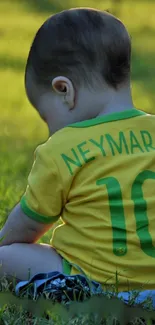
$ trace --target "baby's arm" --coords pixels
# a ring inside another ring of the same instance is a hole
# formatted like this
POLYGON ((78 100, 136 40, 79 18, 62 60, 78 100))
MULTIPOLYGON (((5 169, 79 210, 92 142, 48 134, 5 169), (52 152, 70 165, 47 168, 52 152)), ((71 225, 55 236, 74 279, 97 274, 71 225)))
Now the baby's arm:
POLYGON ((19 204, 17 204, 9 216, 3 228, 0 232, 0 246, 9 245, 13 243, 33 243, 37 241, 40 237, 52 227, 53 223, 57 221, 61 213, 63 202, 63 190, 60 178, 59 171, 56 164, 53 159, 53 152, 51 144, 51 139, 46 143, 38 147, 35 153, 35 160, 32 169, 28 178, 28 184, 24 195, 19 204))
POLYGON ((41 223, 31 219, 22 211, 20 203, 15 206, 15 207, 10 214, 3 228, 0 232, 0 246, 9 245, 13 243, 32 243, 36 242, 39 238, 51 228, 52 224, 47 224, 41 223))

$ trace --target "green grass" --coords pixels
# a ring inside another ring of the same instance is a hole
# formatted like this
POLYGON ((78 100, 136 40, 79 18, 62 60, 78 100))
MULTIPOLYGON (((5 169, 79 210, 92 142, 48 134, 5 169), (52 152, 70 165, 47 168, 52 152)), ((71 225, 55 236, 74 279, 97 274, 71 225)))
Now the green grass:
MULTIPOLYGON (((40 119, 35 111, 28 102, 25 94, 24 85, 24 71, 26 60, 30 45, 36 31, 48 16, 62 9, 78 6, 89 6, 102 9, 108 9, 116 12, 126 25, 132 37, 133 50, 132 63, 132 74, 133 96, 136 107, 148 112, 155 113, 154 102, 155 104, 155 94, 154 90, 155 80, 155 65, 154 61, 155 45, 154 39, 155 31, 155 21, 154 17, 155 7, 155 1, 143 1, 123 0, 121 8, 116 6, 116 1, 108 0, 65 0, 64 2, 59 0, 27 0, 1 0, 0 3, 0 146, 1 150, 0 161, 0 226, 2 226, 9 212, 12 208, 19 200, 25 189, 27 181, 27 177, 33 161, 33 152, 37 145, 45 141, 48 136, 46 125, 40 119)), ((20 310, 12 312, 7 307, 4 311, 0 310, 0 324, 17 324, 28 323, 20 310), (2 323, 2 317, 6 317, 7 321, 2 323)), ((51 233, 49 232, 40 240, 48 244, 51 233)), ((47 320, 41 321, 37 320, 36 324, 46 324, 47 320)))

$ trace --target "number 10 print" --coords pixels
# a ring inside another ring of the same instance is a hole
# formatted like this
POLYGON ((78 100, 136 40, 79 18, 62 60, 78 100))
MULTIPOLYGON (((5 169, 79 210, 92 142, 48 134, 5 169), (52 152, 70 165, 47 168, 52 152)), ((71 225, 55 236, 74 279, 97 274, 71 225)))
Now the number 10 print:
MULTIPOLYGON (((115 177, 108 177, 97 180, 96 184, 100 186, 106 185, 107 190, 108 194, 111 218, 113 235, 113 250, 114 254, 118 256, 124 256, 127 252, 127 240, 125 218, 123 203, 121 185, 115 177)), ((131 198, 134 204, 134 212, 136 223, 136 231, 140 241, 141 248, 145 254, 155 258, 155 248, 152 242, 152 238, 149 232, 149 222, 147 214, 147 203, 143 195, 143 184, 146 180, 151 179, 155 179, 155 172, 147 170, 138 174, 133 183, 131 189, 131 198)), ((154 209, 155 212, 155 206, 154 209)))

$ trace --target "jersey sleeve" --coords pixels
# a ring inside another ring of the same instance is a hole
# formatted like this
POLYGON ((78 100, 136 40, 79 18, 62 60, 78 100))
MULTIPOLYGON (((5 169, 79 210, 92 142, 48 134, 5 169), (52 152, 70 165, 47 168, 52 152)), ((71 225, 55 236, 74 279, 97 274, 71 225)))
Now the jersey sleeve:
POLYGON ((35 220, 42 223, 47 223, 51 224, 57 221, 61 213, 63 205, 63 189, 60 176, 59 171, 55 162, 52 157, 52 152, 49 145, 48 140, 46 144, 41 145, 36 149, 35 154, 34 162, 30 173, 28 178, 28 182, 26 190, 20 202, 22 210, 26 215, 35 220))

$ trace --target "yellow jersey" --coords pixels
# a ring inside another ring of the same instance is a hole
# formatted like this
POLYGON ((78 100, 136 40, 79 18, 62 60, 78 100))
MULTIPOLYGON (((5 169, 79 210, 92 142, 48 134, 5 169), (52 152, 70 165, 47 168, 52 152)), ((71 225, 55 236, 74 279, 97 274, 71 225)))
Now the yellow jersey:
MULTIPOLYGON (((60 255, 73 265, 78 265, 89 278, 97 281, 103 285, 114 285, 117 278, 118 291, 124 291, 132 289, 155 289, 155 116, 133 108, 133 109, 110 114, 70 125, 53 134, 45 144, 41 145, 36 149, 34 163, 28 179, 28 185, 25 193, 21 200, 22 209, 29 217, 43 223, 51 223, 51 225, 61 217, 62 223, 54 230, 51 243, 60 255)), ((72 269, 71 274, 79 273, 75 266, 72 269)))

